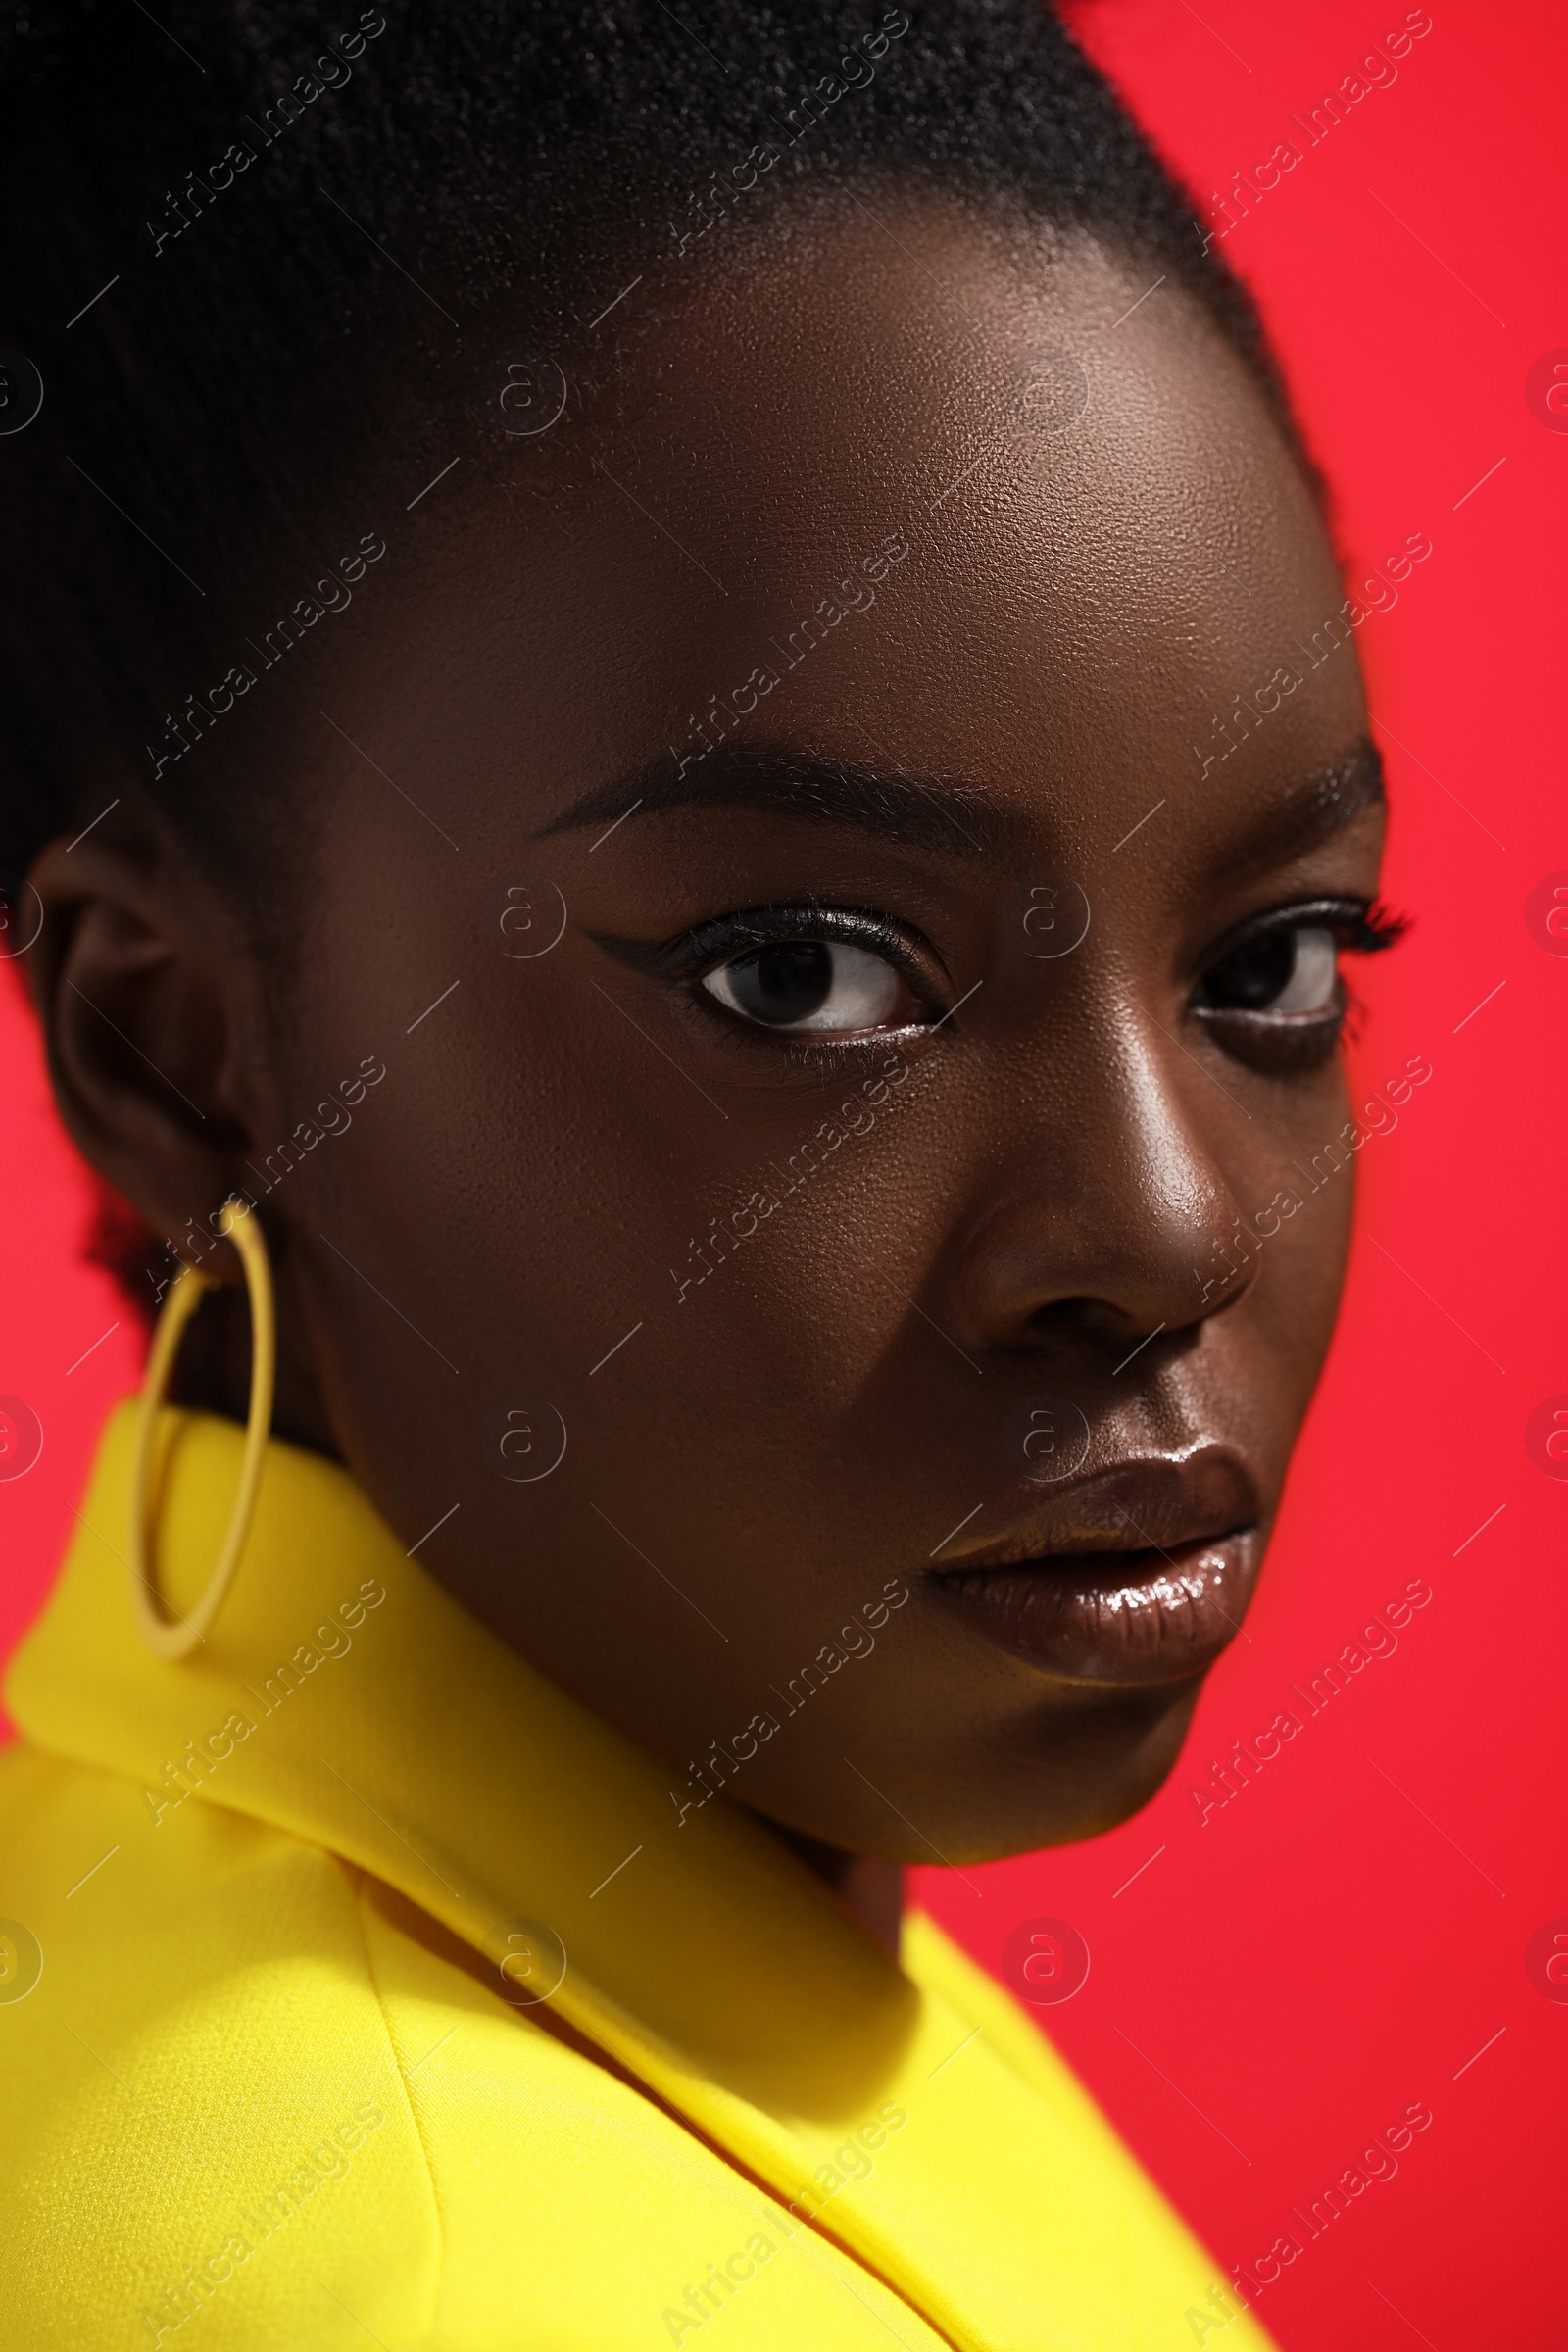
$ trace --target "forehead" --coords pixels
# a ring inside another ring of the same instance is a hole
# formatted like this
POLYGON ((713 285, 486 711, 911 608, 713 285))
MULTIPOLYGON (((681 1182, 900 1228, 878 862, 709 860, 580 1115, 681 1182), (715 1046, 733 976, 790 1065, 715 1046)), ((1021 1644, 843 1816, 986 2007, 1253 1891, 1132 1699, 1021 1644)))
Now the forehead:
POLYGON ((1054 811, 1059 831, 1092 807, 1111 820, 1168 790, 1221 804, 1252 759, 1203 774, 1215 718, 1265 694, 1281 669, 1311 676, 1273 718, 1269 765, 1305 773, 1337 759, 1364 725, 1353 654, 1312 665, 1309 644, 1344 597, 1310 495, 1256 384, 1199 306, 1154 270, 1090 243, 936 204, 849 199, 746 262, 707 270, 692 299, 662 317, 631 320, 596 368, 597 391, 543 443, 509 453, 511 502, 533 517, 527 531, 490 534, 484 702, 527 702, 532 810, 546 823, 591 786, 706 740, 702 727, 957 778, 1054 811))

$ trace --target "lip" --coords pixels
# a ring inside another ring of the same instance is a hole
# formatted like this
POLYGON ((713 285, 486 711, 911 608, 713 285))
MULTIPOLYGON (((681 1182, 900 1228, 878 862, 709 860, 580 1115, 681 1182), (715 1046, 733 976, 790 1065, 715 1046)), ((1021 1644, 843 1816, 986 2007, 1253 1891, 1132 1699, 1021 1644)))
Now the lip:
POLYGON ((1165 1455, 1129 1460, 1065 1484, 1002 1537, 972 1542, 928 1574, 946 1602, 979 1634, 1069 1680, 1100 1686, 1147 1687, 1192 1680, 1213 1664, 1239 1631, 1261 1562, 1260 1496, 1246 1463, 1224 1448, 1207 1446, 1184 1457, 1165 1455))

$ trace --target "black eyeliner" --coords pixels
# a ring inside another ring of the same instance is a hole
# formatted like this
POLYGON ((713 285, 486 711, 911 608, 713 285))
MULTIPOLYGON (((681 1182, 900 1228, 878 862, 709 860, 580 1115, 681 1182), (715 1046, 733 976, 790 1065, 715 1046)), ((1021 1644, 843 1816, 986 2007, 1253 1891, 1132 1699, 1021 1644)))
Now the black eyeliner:
MULTIPOLYGON (((811 898, 762 905, 703 921, 659 944, 594 933, 595 944, 653 977, 687 980, 768 946, 814 940, 859 947, 884 958, 924 994, 929 992, 930 967, 910 944, 910 932, 865 910, 825 905, 811 898)), ((918 944, 933 964, 941 960, 923 938, 918 944)))

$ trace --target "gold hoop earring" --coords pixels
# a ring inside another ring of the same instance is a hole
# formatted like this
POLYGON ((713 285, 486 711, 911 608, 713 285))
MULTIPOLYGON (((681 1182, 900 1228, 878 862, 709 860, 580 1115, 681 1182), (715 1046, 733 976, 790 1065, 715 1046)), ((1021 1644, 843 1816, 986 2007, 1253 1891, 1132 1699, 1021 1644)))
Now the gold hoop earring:
POLYGON ((239 1199, 231 1198, 219 1218, 219 1232, 234 1242, 245 1272, 253 1329, 253 1364, 244 1455, 236 1500, 215 1570, 188 1616, 172 1615, 158 1588, 148 1524, 153 1446, 159 1410, 165 1399, 181 1338, 207 1291, 219 1287, 211 1277, 188 1265, 181 1269, 160 1313, 140 1396, 131 1494, 129 1542, 132 1599, 139 1631, 155 1655, 171 1660, 182 1659, 206 1639, 230 1589, 251 1529, 270 1427, 275 1372, 275 1316, 270 1262, 259 1220, 239 1199))

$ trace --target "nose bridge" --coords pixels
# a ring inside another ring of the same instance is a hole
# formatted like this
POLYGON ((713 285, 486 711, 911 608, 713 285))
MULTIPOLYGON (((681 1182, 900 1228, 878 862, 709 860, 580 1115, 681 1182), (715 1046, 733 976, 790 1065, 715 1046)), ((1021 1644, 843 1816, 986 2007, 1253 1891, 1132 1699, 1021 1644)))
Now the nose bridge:
POLYGON ((1217 1223, 1226 1222, 1234 1201, 1210 1136, 1246 1114, 1192 1054, 1145 1011, 1120 1032, 1125 1073, 1125 1115, 1116 1142, 1128 1181, 1139 1193, 1143 1214, 1158 1228, 1162 1247, 1179 1245, 1185 1253, 1200 1246, 1217 1223))
POLYGON ((1042 1312, 1069 1301, 1095 1307, 1117 1330, 1178 1328, 1206 1309, 1205 1277, 1216 1240, 1232 1232, 1238 1209, 1220 1155, 1248 1114, 1226 1088, 1146 1008, 1119 990, 1077 1055, 1066 1099, 1059 1081, 1043 1086, 1034 1056, 1024 1091, 1041 1104, 1014 1145, 991 1163, 1003 1171, 972 1231, 961 1278, 976 1341, 1014 1342, 1042 1312))

